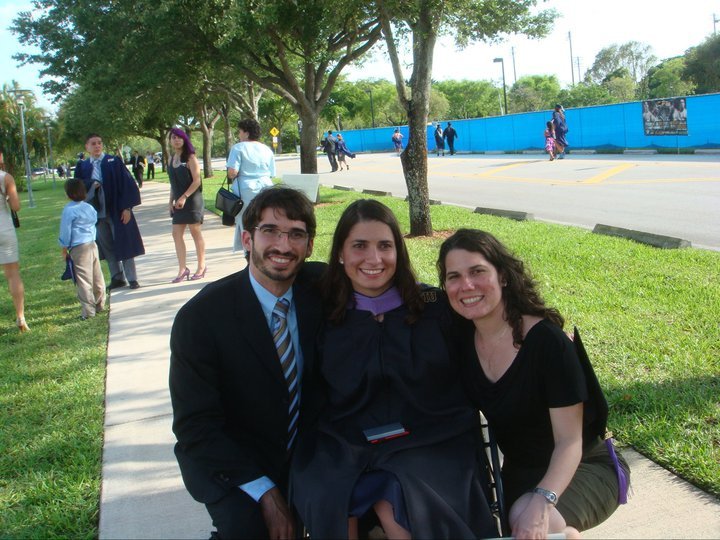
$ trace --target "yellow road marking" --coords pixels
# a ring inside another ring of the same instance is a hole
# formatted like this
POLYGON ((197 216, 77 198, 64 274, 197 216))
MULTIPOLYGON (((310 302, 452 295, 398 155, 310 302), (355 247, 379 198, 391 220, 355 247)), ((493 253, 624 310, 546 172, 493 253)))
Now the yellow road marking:
POLYGON ((490 169, 481 173, 473 173, 472 176, 475 177, 485 177, 490 176, 496 173, 521 166, 526 165, 530 162, 525 160, 525 162, 515 163, 502 166, 490 169))
POLYGON ((635 167, 635 164, 629 163, 625 163, 612 168, 606 171, 588 179, 583 181, 584 184, 596 184, 608 179, 628 169, 635 167))

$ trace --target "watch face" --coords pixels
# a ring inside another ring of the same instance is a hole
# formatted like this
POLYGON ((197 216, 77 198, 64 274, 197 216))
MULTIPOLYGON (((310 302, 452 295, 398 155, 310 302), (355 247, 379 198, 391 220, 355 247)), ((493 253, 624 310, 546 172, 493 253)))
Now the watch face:
POLYGON ((532 491, 542 496, 551 504, 556 505, 558 498, 556 493, 552 491, 537 487, 532 491))

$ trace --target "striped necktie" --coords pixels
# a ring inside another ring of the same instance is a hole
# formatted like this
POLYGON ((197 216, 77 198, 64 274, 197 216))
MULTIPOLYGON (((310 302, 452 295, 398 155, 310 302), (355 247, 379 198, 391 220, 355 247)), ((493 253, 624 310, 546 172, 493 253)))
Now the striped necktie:
POLYGON ((290 333, 287 323, 287 315, 290 303, 284 299, 279 299, 274 307, 272 316, 273 338, 286 382, 288 387, 289 401, 288 416, 289 420, 288 427, 288 442, 287 446, 288 452, 292 447, 297 431, 299 408, 298 377, 297 366, 290 333))
POLYGON ((95 180, 101 181, 102 179, 101 168, 101 161, 103 160, 94 158, 92 160, 93 171, 92 175, 92 179, 95 180))

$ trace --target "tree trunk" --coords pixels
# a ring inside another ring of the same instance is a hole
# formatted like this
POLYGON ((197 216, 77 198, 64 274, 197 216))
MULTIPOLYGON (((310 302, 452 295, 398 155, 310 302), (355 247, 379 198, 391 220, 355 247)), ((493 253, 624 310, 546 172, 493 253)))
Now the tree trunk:
POLYGON ((214 132, 214 128, 206 126, 204 122, 200 122, 203 138, 203 174, 204 178, 209 178, 213 176, 212 165, 212 140, 214 132))
POLYGON ((223 120, 224 120, 225 155, 226 157, 229 155, 230 149, 232 146, 232 137, 230 121, 230 106, 223 106, 221 110, 223 120))
POLYGON ((317 118, 317 114, 307 114, 301 117, 303 125, 301 135, 301 174, 316 174, 318 170, 317 161, 317 147, 318 143, 317 118))
POLYGON ((430 213, 429 194, 427 179, 427 130, 426 126, 427 112, 417 112, 412 105, 416 102, 413 100, 408 114, 409 136, 407 146, 400 156, 409 197, 410 236, 431 236, 433 231, 430 213))

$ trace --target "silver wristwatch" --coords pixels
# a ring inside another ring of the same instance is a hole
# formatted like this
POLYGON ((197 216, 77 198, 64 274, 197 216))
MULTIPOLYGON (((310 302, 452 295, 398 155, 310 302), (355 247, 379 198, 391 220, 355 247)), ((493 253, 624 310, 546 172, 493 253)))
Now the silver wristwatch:
POLYGON ((538 487, 533 489, 533 492, 542 496, 547 500, 547 502, 554 506, 557 504, 558 498, 557 494, 555 492, 538 487))

